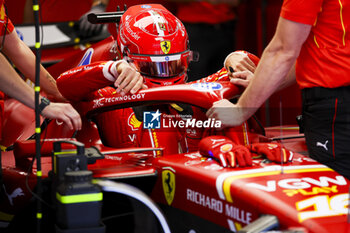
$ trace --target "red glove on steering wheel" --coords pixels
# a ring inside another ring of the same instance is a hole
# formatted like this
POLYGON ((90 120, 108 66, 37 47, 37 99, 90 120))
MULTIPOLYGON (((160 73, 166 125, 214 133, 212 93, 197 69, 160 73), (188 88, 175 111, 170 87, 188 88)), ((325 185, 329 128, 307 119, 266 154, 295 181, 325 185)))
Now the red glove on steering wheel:
POLYGON ((265 156, 268 159, 275 162, 279 162, 279 163, 283 161, 284 163, 289 162, 291 162, 293 158, 293 152, 286 149, 280 144, 274 143, 254 143, 249 146, 251 152, 256 153, 256 154, 265 156))
POLYGON ((231 140, 224 136, 210 136, 202 139, 199 144, 199 150, 200 154, 204 156, 213 158, 219 162, 220 162, 221 166, 226 167, 236 167, 238 162, 239 167, 252 166, 252 160, 250 151, 246 147, 242 145, 238 145, 232 142, 231 140))

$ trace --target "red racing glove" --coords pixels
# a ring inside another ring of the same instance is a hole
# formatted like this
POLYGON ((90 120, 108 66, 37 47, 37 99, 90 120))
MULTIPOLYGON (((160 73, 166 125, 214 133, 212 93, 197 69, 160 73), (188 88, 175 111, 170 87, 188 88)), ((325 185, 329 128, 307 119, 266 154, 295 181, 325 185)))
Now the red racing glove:
POLYGON ((252 153, 256 153, 256 154, 264 156, 268 159, 275 162, 279 162, 279 163, 283 161, 284 163, 291 162, 293 158, 293 152, 286 149, 280 144, 274 143, 254 143, 249 146, 248 147, 252 153))
POLYGON ((240 168, 241 167, 252 166, 252 160, 250 151, 246 147, 242 145, 238 145, 232 142, 231 140, 224 136, 209 136, 202 139, 199 143, 199 150, 200 154, 206 157, 210 157, 216 160, 224 167, 237 167, 238 164, 240 168))

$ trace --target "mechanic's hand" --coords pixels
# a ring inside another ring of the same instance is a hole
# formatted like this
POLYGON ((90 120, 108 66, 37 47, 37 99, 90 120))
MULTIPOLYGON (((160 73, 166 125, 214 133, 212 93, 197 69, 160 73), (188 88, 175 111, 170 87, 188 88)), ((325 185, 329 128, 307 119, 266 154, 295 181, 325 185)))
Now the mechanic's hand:
POLYGON ((255 75, 251 72, 247 70, 243 71, 238 71, 230 74, 230 82, 233 84, 240 86, 247 87, 250 82, 254 76, 255 75))
POLYGON ((89 22, 87 16, 91 13, 101 13, 105 11, 106 6, 102 4, 97 4, 99 5, 94 6, 86 13, 80 17, 79 22, 79 36, 83 37, 84 38, 91 37, 100 34, 102 30, 104 25, 102 24, 93 24, 89 22))
POLYGON ((70 104, 66 103, 55 103, 51 102, 48 106, 44 108, 41 114, 42 115, 47 118, 60 120, 67 124, 70 130, 80 130, 82 126, 82 122, 79 114, 78 113, 70 104))
POLYGON ((122 95, 123 95, 130 92, 132 94, 136 93, 138 90, 147 88, 147 86, 143 84, 144 80, 140 73, 138 72, 126 62, 122 60, 116 67, 116 71, 117 69, 118 76, 114 83, 114 84, 117 89, 116 91, 122 95))
POLYGON ((217 120, 221 121, 221 129, 224 128, 229 127, 233 127, 241 125, 248 117, 246 118, 244 117, 245 112, 244 110, 246 109, 243 109, 232 103, 228 100, 227 99, 223 99, 216 102, 214 102, 212 107, 206 112, 206 116, 209 118, 213 118, 217 120))
MULTIPOLYGON (((245 51, 235 51, 227 56, 225 60, 224 65, 226 69, 229 73, 230 75, 235 72, 248 70, 253 73, 254 73, 256 68, 256 64, 255 64, 248 55, 256 57, 255 56, 245 51)), ((253 57, 251 58, 255 60, 253 57)))
POLYGON ((219 162, 221 166, 226 167, 237 167, 237 166, 241 167, 252 166, 252 161, 251 154, 248 149, 244 146, 235 144, 231 140, 224 136, 210 136, 202 139, 199 144, 199 150, 200 154, 204 156, 213 158, 219 162))
POLYGON ((272 161, 280 163, 282 162, 287 163, 287 162, 291 162, 293 158, 293 152, 286 149, 280 144, 274 143, 254 143, 249 146, 250 151, 257 154, 261 156, 263 156, 272 161))

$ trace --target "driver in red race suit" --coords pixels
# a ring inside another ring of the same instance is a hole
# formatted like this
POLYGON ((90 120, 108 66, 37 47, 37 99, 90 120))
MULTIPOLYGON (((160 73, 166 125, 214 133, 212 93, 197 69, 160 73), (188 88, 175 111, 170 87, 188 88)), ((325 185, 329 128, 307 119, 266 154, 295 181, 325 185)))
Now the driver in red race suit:
MULTIPOLYGON (((121 54, 123 54, 123 60, 93 63, 85 66, 72 69, 62 74, 57 81, 59 89, 63 96, 71 101, 76 102, 96 99, 117 92, 124 96, 123 88, 129 90, 130 86, 125 88, 125 84, 120 83, 117 89, 110 87, 129 64, 137 70, 144 78, 145 86, 152 87, 180 84, 185 84, 187 77, 186 72, 190 61, 194 59, 194 54, 189 48, 187 33, 182 23, 178 19, 162 6, 157 4, 139 5, 130 7, 122 16, 117 34, 113 36, 117 39, 121 54)), ((174 154, 185 152, 197 151, 199 142, 205 134, 203 128, 181 129, 177 128, 143 129, 143 112, 159 110, 163 118, 168 116, 179 117, 193 117, 198 120, 206 120, 205 112, 197 108, 175 103, 170 105, 162 105, 147 107, 142 106, 110 111, 98 114, 93 120, 97 124, 100 136, 104 145, 116 148, 143 147, 164 148, 164 154, 174 154)), ((243 51, 239 51, 229 55, 224 64, 233 67, 238 70, 245 66, 253 70, 259 59, 255 56, 243 51), (235 66, 233 62, 238 56, 241 60, 240 64, 235 66)), ((222 165, 235 167, 234 153, 241 153, 239 162, 240 166, 252 165, 248 149, 244 148, 231 153, 228 158, 219 159, 222 165)), ((196 82, 228 81, 230 77, 225 67, 216 73, 196 82)), ((224 145, 230 144, 233 149, 235 143, 222 136, 219 141, 224 145)), ((156 156, 159 152, 153 152, 156 156)), ((202 150, 202 154, 207 153, 202 150)))

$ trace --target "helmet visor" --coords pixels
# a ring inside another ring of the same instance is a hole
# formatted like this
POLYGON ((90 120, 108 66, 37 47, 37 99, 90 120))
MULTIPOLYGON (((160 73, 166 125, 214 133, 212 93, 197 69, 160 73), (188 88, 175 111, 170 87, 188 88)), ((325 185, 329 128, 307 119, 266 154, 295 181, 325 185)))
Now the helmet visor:
POLYGON ((141 74, 141 75, 159 78, 165 78, 174 77, 179 75, 187 71, 188 66, 190 62, 194 60, 194 53, 189 50, 182 53, 165 55, 149 55, 133 54, 129 54, 129 62, 133 63, 136 68, 141 74))

